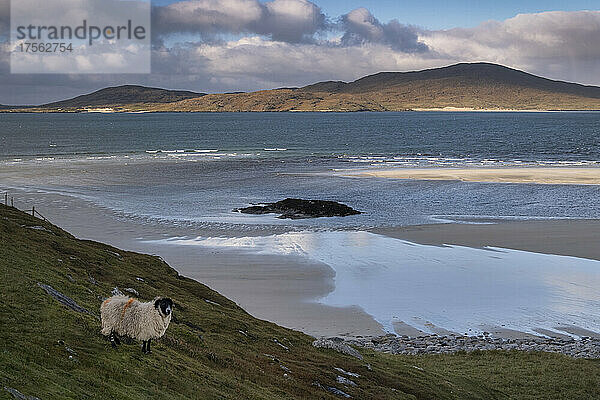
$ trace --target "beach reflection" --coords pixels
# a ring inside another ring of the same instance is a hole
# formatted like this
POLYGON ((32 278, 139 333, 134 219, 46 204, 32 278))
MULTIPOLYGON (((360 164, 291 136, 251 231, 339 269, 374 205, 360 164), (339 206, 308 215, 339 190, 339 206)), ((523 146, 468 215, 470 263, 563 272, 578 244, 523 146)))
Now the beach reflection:
POLYGON ((172 245, 189 245, 236 249, 256 253, 300 256, 329 265, 335 272, 335 290, 323 298, 314 300, 330 306, 360 306, 392 333, 394 321, 403 321, 425 332, 433 332, 433 326, 461 334, 478 332, 490 326, 503 327, 533 334, 537 328, 553 329, 557 326, 572 325, 595 331, 600 330, 600 293, 593 288, 600 287, 600 261, 578 258, 496 248, 479 249, 457 246, 436 246, 422 245, 362 231, 335 231, 331 232, 298 232, 267 236, 234 238, 200 237, 193 239, 174 238, 166 241, 172 245))

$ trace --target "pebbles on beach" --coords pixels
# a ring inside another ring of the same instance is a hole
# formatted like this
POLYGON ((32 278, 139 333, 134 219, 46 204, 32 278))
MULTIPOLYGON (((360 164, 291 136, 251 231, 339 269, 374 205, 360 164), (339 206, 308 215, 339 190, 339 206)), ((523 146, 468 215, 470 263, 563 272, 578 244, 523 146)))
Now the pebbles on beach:
POLYGON ((469 352, 487 350, 500 350, 537 351, 558 353, 577 358, 600 359, 600 338, 584 337, 580 339, 566 338, 496 338, 489 336, 432 335, 419 337, 389 335, 378 337, 333 338, 321 340, 334 340, 339 343, 341 341, 347 345, 365 348, 386 353, 411 355, 426 354, 449 354, 461 351, 469 352))

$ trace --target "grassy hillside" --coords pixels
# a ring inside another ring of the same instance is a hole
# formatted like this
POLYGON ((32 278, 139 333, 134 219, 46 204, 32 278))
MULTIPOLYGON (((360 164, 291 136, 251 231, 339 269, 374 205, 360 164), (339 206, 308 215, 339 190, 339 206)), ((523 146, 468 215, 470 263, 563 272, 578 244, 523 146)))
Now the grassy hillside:
POLYGON ((9 399, 13 396, 3 388, 13 388, 26 395, 46 399, 191 399, 317 399, 340 398, 323 388, 335 387, 358 399, 483 399, 534 398, 527 394, 537 393, 536 398, 600 398, 600 363, 587 360, 575 360, 559 355, 503 353, 418 357, 390 356, 361 350, 365 360, 313 347, 311 337, 252 317, 232 302, 198 282, 180 276, 158 257, 123 251, 97 242, 79 240, 57 227, 5 206, 0 206, 0 348, 0 399, 9 399), (115 286, 135 289, 144 301, 163 294, 175 300, 174 318, 165 336, 154 345, 152 355, 142 355, 139 343, 125 344, 115 351, 99 333, 98 307, 115 286), (90 312, 77 312, 61 304, 38 285, 49 285, 90 312), (361 375, 357 378, 348 377, 358 385, 350 386, 335 382, 339 373, 335 367, 361 375))
POLYGON ((112 108, 116 111, 191 112, 333 111, 399 111, 438 108, 453 108, 507 110, 600 110, 600 87, 590 86, 551 80, 499 65, 486 63, 463 63, 446 67, 412 72, 384 72, 364 77, 349 83, 337 81, 321 82, 301 88, 287 88, 244 93, 205 94, 189 92, 178 92, 132 86, 109 88, 73 99, 28 109, 5 109, 4 111, 31 111, 35 112, 78 111, 96 107, 112 108))

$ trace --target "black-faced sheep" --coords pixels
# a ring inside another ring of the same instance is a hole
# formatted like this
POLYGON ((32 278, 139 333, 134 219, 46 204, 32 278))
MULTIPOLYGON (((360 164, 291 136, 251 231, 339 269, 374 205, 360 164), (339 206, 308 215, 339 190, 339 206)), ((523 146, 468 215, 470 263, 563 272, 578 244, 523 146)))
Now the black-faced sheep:
POLYGON ((117 295, 109 298, 103 302, 100 308, 101 314, 102 328, 101 333, 110 338, 113 347, 120 343, 118 336, 128 336, 134 339, 143 341, 142 352, 147 354, 151 352, 150 347, 150 343, 152 339, 157 339, 163 336, 171 320, 173 305, 172 299, 159 297, 150 302, 142 303, 136 299, 121 295, 117 295))

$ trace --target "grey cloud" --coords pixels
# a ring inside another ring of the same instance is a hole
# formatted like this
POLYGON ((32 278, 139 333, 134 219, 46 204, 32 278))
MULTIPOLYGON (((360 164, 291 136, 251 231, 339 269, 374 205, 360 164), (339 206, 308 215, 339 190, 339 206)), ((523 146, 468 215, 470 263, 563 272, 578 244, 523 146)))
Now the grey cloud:
POLYGON ((430 49, 441 57, 458 58, 464 61, 487 61, 515 67, 552 78, 575 81, 582 83, 600 84, 600 47, 598 43, 600 36, 600 11, 579 11, 573 12, 555 11, 532 14, 521 14, 507 20, 487 22, 473 28, 459 28, 443 31, 422 32, 421 39, 430 49))
POLYGON ((419 41, 417 29, 411 26, 402 24, 395 20, 383 24, 378 20, 365 8, 358 8, 341 17, 341 26, 345 32, 342 38, 342 44, 347 46, 358 45, 365 43, 379 43, 388 45, 396 50, 411 53, 428 51, 428 47, 419 41))
POLYGON ((600 48, 597 44, 600 33, 600 12, 558 12, 520 15, 504 21, 488 22, 476 27, 436 31, 423 31, 396 22, 381 23, 367 11, 352 12, 344 16, 338 27, 341 39, 310 41, 306 37, 325 21, 320 9, 315 17, 316 23, 312 24, 311 3, 293 0, 289 3, 279 0, 278 7, 267 10, 269 4, 250 0, 201 0, 206 11, 210 4, 218 9, 196 16, 189 10, 163 21, 169 21, 162 32, 202 32, 196 43, 172 45, 154 42, 153 73, 149 75, 86 75, 74 76, 52 75, 0 75, 0 103, 41 103, 91 91, 102 87, 128 83, 207 92, 265 89, 284 86, 299 86, 322 80, 350 80, 381 71, 406 71, 437 67, 460 62, 486 61, 495 62, 552 78, 600 85, 600 48), (207 41, 204 36, 207 32, 214 34, 221 32, 248 34, 232 40, 207 41), (289 16, 270 26, 267 13, 289 16), (289 36, 284 35, 286 25, 291 26, 289 36), (297 17, 296 26, 288 21, 297 17))
POLYGON ((209 35, 216 33, 252 33, 270 36, 273 40, 290 42, 294 43, 311 41, 314 34, 326 28, 326 17, 318 6, 308 0, 275 0, 264 3, 254 0, 189 0, 175 3, 161 7, 155 7, 153 11, 153 29, 158 36, 182 32, 188 32, 209 35))

